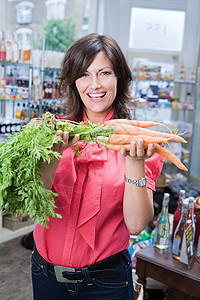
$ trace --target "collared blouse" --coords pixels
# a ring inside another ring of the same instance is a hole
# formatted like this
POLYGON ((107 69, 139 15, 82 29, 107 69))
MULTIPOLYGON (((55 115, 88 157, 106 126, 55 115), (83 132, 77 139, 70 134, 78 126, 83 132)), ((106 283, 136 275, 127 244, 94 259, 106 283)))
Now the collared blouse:
MULTIPOLYGON (((65 151, 57 169, 53 185, 53 191, 60 195, 54 200, 57 207, 55 211, 61 215, 62 219, 51 218, 46 229, 37 223, 34 233, 34 238, 37 250, 48 261, 56 265, 77 268, 92 264, 108 257, 129 247, 129 243, 130 233, 126 226, 123 215, 123 199, 125 184, 124 180, 125 168, 125 158, 117 151, 108 150, 104 147, 96 142, 90 144, 80 140, 78 144, 82 154, 78 157, 69 146, 65 151)), ((163 157, 155 153, 152 157, 145 160, 145 170, 147 178, 147 187, 155 191, 155 182, 161 172, 163 164, 163 157)), ((114 118, 114 112, 111 111, 104 121, 114 118)), ((87 122, 85 115, 84 122, 87 122)))

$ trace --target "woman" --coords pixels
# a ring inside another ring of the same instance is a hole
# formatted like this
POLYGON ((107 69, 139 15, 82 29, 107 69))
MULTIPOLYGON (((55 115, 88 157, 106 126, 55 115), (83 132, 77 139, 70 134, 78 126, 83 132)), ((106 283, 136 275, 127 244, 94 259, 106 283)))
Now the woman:
MULTIPOLYGON (((161 172, 163 160, 160 156, 154 153, 154 144, 149 145, 148 149, 144 150, 142 139, 132 145, 129 153, 124 149, 120 152, 108 150, 96 142, 91 144, 79 140, 78 136, 68 143, 68 132, 58 131, 65 143, 58 144, 56 150, 62 154, 62 159, 53 162, 50 166, 46 166, 43 171, 43 180, 46 188, 51 188, 60 195, 56 200, 57 212, 62 215, 62 219, 51 218, 48 229, 37 224, 34 232, 35 248, 32 259, 32 271, 34 299, 79 299, 83 300, 108 299, 134 299, 133 289, 131 260, 128 251, 130 233, 137 233, 144 229, 153 216, 153 192, 155 188, 155 181, 161 172), (71 146, 78 142, 82 155, 78 157, 71 151, 71 146)), ((111 37, 95 34, 90 34, 75 42, 65 54, 59 86, 60 96, 67 98, 68 117, 87 124, 87 119, 96 124, 101 124, 110 119, 117 118, 131 118, 126 105, 130 99, 129 88, 132 78, 131 73, 120 48, 111 37)))

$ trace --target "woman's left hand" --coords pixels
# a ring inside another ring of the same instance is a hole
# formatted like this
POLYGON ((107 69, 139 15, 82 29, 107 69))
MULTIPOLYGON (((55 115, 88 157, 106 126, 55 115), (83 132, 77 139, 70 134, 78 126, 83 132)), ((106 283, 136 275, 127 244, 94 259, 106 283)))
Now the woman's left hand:
POLYGON ((144 144, 142 139, 138 139, 136 143, 136 141, 131 142, 130 145, 130 151, 126 151, 125 148, 122 148, 121 151, 122 156, 126 157, 127 156, 128 156, 135 160, 140 160, 151 157, 153 155, 155 151, 154 146, 154 144, 149 144, 147 149, 144 146, 144 144))

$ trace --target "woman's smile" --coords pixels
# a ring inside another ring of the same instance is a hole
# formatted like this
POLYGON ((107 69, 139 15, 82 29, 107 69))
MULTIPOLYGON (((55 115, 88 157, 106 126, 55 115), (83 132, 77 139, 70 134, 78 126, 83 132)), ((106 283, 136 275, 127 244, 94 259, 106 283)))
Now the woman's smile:
POLYGON ((102 101, 106 94, 105 92, 103 93, 88 93, 88 95, 92 101, 97 102, 98 102, 102 101))

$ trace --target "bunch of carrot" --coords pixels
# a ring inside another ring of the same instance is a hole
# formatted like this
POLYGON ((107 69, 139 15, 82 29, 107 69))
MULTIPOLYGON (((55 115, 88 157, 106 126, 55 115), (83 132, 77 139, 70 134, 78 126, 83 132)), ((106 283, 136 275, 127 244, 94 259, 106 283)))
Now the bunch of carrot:
POLYGON ((137 142, 138 139, 142 139, 144 144, 144 148, 147 148, 149 143, 153 143, 155 148, 155 152, 156 152, 171 161, 180 169, 187 171, 187 169, 177 157, 172 153, 168 150, 163 147, 162 144, 168 144, 168 141, 172 141, 176 142, 187 143, 185 139, 179 135, 172 133, 168 127, 161 123, 148 121, 142 121, 123 119, 115 119, 105 122, 105 126, 114 126, 114 132, 116 133, 109 136, 109 142, 105 144, 107 149, 119 151, 123 146, 127 152, 130 150, 130 144, 133 140, 137 142), (147 128, 153 126, 158 126, 158 125, 166 127, 169 131, 169 133, 151 130, 147 128))

